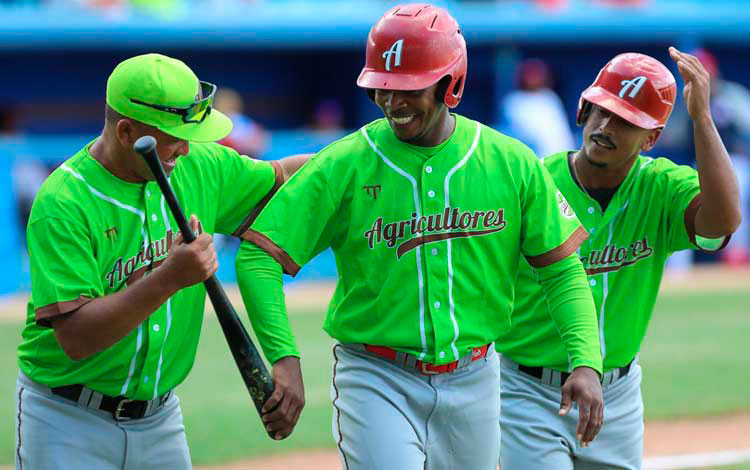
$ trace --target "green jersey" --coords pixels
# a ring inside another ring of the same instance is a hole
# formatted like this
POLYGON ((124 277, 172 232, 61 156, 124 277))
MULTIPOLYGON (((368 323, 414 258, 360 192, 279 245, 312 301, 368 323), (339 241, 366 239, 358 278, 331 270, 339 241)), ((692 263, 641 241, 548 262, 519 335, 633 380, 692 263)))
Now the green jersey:
MULTIPOLYGON (((436 364, 453 362, 474 348, 492 342, 509 327, 519 258, 523 254, 533 266, 547 266, 573 253, 586 234, 534 154, 524 145, 477 122, 455 115, 456 127, 451 137, 438 147, 425 149, 399 141, 383 118, 326 147, 285 184, 243 237, 267 251, 291 274, 325 248, 332 247, 337 261, 338 281, 323 327, 333 338, 346 343, 362 343, 387 346, 436 364)), ((284 355, 273 350, 268 356, 277 357, 284 355)))
MULTIPOLYGON (((690 167, 677 165, 667 159, 639 156, 605 210, 576 184, 571 174, 567 151, 544 158, 544 164, 589 233, 589 239, 580 246, 579 253, 587 273, 597 309, 601 350, 605 371, 628 364, 638 354, 655 302, 666 261, 671 252, 695 247, 694 217, 700 203, 698 173, 690 167)), ((534 278, 531 266, 522 262, 516 286, 517 300, 513 314, 513 328, 497 342, 498 350, 515 361, 530 366, 543 366, 565 371, 570 369, 568 355, 541 295, 541 288, 534 278)))
MULTIPOLYGON (((194 361, 204 311, 205 289, 202 283, 180 290, 131 333, 114 345, 81 361, 72 361, 61 349, 49 324, 51 317, 71 312, 92 299, 112 294, 131 285, 162 263, 179 231, 156 182, 130 183, 115 177, 89 154, 89 144, 52 173, 40 190, 33 205, 27 232, 31 266, 32 289, 22 341, 18 349, 19 368, 34 381, 53 387, 69 384, 84 384, 97 391, 111 396, 124 395, 134 399, 147 400, 166 393, 184 380, 194 361)), ((260 208, 259 204, 280 181, 275 165, 250 159, 220 145, 191 143, 189 155, 179 158, 169 180, 186 215, 195 214, 201 222, 203 230, 210 233, 238 234, 244 231, 260 208)))

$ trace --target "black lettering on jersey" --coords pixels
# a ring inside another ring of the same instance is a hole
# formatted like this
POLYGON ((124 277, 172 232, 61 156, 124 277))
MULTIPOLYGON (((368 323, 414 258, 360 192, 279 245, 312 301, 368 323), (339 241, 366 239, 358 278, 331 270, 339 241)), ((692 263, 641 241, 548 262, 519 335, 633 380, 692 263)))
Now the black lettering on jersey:
POLYGON ((370 229, 364 232, 363 236, 367 240, 369 248, 373 249, 384 240, 387 247, 392 248, 403 240, 397 249, 397 257, 401 257, 405 253, 422 245, 442 240, 454 238, 461 238, 486 235, 503 230, 507 225, 502 208, 496 210, 482 211, 462 211, 457 208, 445 208, 442 213, 433 214, 417 217, 417 213, 412 213, 409 219, 386 223, 382 216, 376 219, 370 229))
POLYGON ((114 263, 110 271, 105 276, 110 288, 117 286, 122 284, 123 280, 131 284, 145 275, 147 271, 156 268, 163 260, 166 257, 176 235, 175 236, 171 229, 166 232, 165 237, 152 242, 145 247, 142 245, 138 253, 124 260, 123 257, 119 257, 114 263))
POLYGON ((648 237, 644 237, 643 239, 635 241, 626 246, 617 246, 614 244, 605 245, 601 250, 592 250, 588 256, 582 258, 587 274, 592 275, 607 272, 617 271, 623 268, 634 264, 643 259, 650 257, 653 253, 653 249, 649 246, 648 237))

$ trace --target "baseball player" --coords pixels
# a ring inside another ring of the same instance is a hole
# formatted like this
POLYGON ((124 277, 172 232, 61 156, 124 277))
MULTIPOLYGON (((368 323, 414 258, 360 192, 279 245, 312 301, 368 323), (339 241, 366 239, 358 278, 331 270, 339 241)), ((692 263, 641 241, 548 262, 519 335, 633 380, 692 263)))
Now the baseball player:
MULTIPOLYGON (((460 103, 466 79, 467 51, 458 24, 445 10, 421 3, 393 7, 372 27, 367 42, 366 63, 357 81, 386 116, 326 147, 281 188, 245 235, 237 260, 239 286, 260 343, 270 363, 298 354, 284 309, 281 270, 293 275, 316 254, 331 246, 337 259, 338 282, 323 328, 338 342, 333 349, 333 434, 345 469, 496 469, 499 452, 499 363, 492 342, 509 328, 518 258, 525 257, 537 272, 569 350, 576 380, 575 394, 584 398, 592 416, 584 422, 583 440, 591 440, 601 424, 600 358, 593 302, 575 250, 587 235, 533 153, 526 146, 479 123, 448 111, 460 103)), ((283 393, 275 392, 266 405, 268 419, 296 421, 297 415, 287 410, 283 393)), ((274 375, 277 384, 287 382, 286 377, 274 375)))
POLYGON ((17 469, 191 469, 179 403, 173 389, 185 379, 194 361, 204 310, 205 290, 201 282, 217 271, 218 263, 209 233, 242 233, 285 177, 306 160, 301 156, 271 164, 240 156, 233 150, 209 142, 224 138, 232 127, 227 117, 211 108, 216 86, 199 80, 184 63, 156 53, 126 59, 115 68, 107 82, 105 124, 102 134, 55 170, 42 186, 33 206, 27 231, 31 265, 32 291, 18 356, 20 371, 16 389, 16 437, 15 460, 17 469), (160 158, 181 205, 191 216, 192 229, 203 231, 192 244, 184 244, 163 196, 144 160, 132 150, 134 142, 142 135, 153 135, 157 140, 160 158))
MULTIPOLYGON (((646 332, 667 257, 675 251, 694 247, 710 251, 721 247, 740 222, 737 182, 726 151, 709 114, 709 76, 697 59, 674 48, 669 49, 685 84, 683 91, 687 109, 693 121, 698 172, 687 166, 678 166, 665 158, 654 159, 640 155, 653 147, 673 108, 677 91, 674 77, 662 63, 646 55, 626 52, 613 58, 599 73, 592 85, 580 95, 577 123, 583 125, 583 144, 579 151, 565 151, 544 159, 544 164, 591 236, 578 248, 587 273, 598 314, 601 354, 604 362, 603 390, 606 422, 597 440, 584 449, 575 443, 574 427, 577 411, 558 417, 555 404, 560 400, 560 386, 569 382, 570 360, 527 263, 519 270, 512 329, 496 343, 502 353, 501 394, 503 402, 500 424, 503 430, 501 466, 503 470, 525 469, 641 469, 643 430, 643 402, 640 394, 641 371, 636 358, 646 332)), ((562 401, 567 402, 567 389, 562 389, 562 401)))

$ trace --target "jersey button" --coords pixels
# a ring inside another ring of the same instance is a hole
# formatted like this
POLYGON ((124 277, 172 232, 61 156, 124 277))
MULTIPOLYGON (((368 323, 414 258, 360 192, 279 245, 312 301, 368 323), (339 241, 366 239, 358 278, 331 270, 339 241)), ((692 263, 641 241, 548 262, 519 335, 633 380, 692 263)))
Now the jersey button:
POLYGON ((589 231, 592 235, 595 231, 595 228, 592 227, 589 231))
POLYGON ((437 248, 432 248, 431 253, 434 256, 438 254, 438 252, 437 248))
POLYGON ((156 214, 152 214, 151 218, 152 220, 152 221, 156 222, 158 218, 156 214))
POLYGON ((154 330, 152 331, 158 332, 160 330, 160 326, 158 324, 154 324, 152 328, 154 330))
POLYGON ((437 301, 433 303, 434 307, 434 308, 439 309, 441 305, 442 304, 438 301, 437 301))
POLYGON ((444 351, 441 351, 439 354, 439 356, 441 359, 445 357, 445 355, 446 355, 444 351))
POLYGON ((425 172, 429 174, 430 173, 432 173, 432 169, 433 170, 431 166, 426 166, 425 168, 425 172))
POLYGON ((595 210, 593 206, 590 206, 587 211, 589 214, 593 214, 595 210))
POLYGON ((429 197, 431 198, 435 196, 435 192, 432 190, 431 190, 427 192, 428 196, 429 197))
POLYGON ((146 383, 148 383, 149 379, 149 377, 148 376, 144 376, 143 378, 143 382, 146 383))
POLYGON ((590 286, 594 287, 596 284, 596 280, 592 279, 589 282, 590 286))
POLYGON ((150 191, 148 190, 146 190, 145 194, 147 198, 150 198, 150 191))

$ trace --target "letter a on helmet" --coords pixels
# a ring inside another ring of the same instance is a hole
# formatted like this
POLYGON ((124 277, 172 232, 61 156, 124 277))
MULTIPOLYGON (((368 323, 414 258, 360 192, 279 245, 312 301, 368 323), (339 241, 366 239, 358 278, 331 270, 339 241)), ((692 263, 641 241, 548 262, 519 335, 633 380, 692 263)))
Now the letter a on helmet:
POLYGON ((664 127, 672 111, 676 96, 676 83, 673 74, 659 61, 649 56, 637 53, 625 53, 615 57, 600 71, 593 84, 582 93, 578 106, 577 123, 581 126, 591 104, 602 107, 634 125, 646 129, 654 129, 664 127))
POLYGON ((426 4, 409 4, 393 7, 371 29, 368 38, 366 52, 366 62, 357 81, 358 86, 371 90, 379 89, 408 91, 425 89, 433 85, 445 77, 451 77, 444 98, 444 103, 453 109, 460 102, 464 87, 467 67, 467 57, 466 44, 455 19, 444 9, 426 4))

